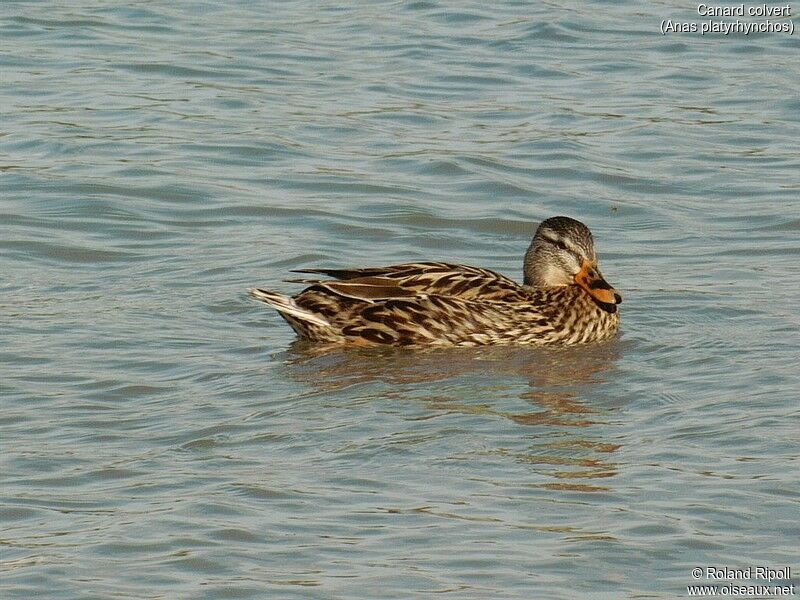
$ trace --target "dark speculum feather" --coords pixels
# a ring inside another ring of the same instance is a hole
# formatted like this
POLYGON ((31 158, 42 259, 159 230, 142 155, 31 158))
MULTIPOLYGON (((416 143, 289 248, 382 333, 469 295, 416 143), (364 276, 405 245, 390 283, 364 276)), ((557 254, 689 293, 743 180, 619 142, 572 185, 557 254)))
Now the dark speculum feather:
POLYGON ((361 279, 347 281, 331 282, 320 284, 341 295, 357 299, 372 300, 377 300, 401 297, 412 297, 416 295, 413 291, 405 290, 401 288, 393 282, 385 280, 381 283, 362 283, 361 279))

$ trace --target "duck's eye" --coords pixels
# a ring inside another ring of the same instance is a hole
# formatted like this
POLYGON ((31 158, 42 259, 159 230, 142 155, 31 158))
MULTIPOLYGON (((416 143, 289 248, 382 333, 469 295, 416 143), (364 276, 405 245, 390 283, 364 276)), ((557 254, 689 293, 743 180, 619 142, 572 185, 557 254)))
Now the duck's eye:
POLYGON ((567 246, 566 245, 563 241, 559 240, 554 240, 553 242, 555 246, 562 250, 568 250, 567 246))

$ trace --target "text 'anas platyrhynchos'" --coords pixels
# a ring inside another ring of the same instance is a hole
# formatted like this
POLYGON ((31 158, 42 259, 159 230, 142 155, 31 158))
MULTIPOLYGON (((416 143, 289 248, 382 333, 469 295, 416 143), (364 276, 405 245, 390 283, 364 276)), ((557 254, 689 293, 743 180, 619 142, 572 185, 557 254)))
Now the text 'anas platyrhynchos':
POLYGON ((432 262, 354 269, 303 269, 295 272, 321 274, 335 279, 331 280, 305 279, 299 282, 312 284, 294 298, 263 289, 250 289, 252 296, 276 309, 302 339, 317 342, 404 346, 470 346, 502 344, 548 345, 592 342, 612 337, 618 329, 620 296, 605 280, 599 270, 591 232, 582 222, 558 215, 540 223, 524 260, 524 281, 521 285, 493 271, 469 266, 432 262))

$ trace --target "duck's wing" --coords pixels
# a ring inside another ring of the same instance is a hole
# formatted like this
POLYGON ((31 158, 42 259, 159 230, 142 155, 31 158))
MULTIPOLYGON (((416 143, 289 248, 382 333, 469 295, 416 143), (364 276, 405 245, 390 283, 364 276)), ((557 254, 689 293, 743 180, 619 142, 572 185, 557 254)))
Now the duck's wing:
POLYGON ((475 346, 479 345, 512 343, 526 337, 529 344, 538 336, 543 339, 552 334, 553 329, 545 315, 541 313, 533 302, 522 304, 477 300, 431 295, 420 295, 409 299, 394 299, 378 302, 362 308, 342 325, 341 332, 347 341, 359 344, 385 344, 398 346, 435 345, 475 346))
POLYGON ((552 328, 548 323, 547 308, 551 303, 545 292, 527 289, 492 271, 468 266, 443 263, 414 263, 377 268, 342 270, 330 269, 306 270, 302 272, 326 275, 339 278, 334 280, 304 279, 309 286, 294 298, 278 297, 272 292, 257 290, 252 294, 277 309, 303 338, 314 340, 345 341, 360 344, 416 345, 473 345, 514 342, 525 336, 549 335, 552 328))
POLYGON ((370 303, 391 299, 410 298, 423 294, 466 299, 478 299, 490 301, 514 301, 525 297, 525 293, 519 285, 512 280, 493 271, 470 266, 433 262, 428 262, 359 269, 303 269, 295 272, 321 274, 334 278, 338 281, 305 279, 300 282, 314 284, 308 290, 327 291, 345 297, 370 303))

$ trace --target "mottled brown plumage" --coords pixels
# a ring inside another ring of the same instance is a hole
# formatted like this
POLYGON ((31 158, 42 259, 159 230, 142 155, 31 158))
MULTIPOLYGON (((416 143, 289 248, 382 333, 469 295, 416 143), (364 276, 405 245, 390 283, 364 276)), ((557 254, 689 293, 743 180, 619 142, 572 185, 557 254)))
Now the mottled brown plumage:
POLYGON ((621 299, 599 274, 591 233, 582 223, 566 217, 552 217, 540 225, 525 258, 525 284, 521 285, 493 271, 469 266, 430 262, 359 269, 308 269, 297 272, 329 276, 334 280, 304 279, 298 281, 311 285, 294 298, 262 289, 250 290, 253 296, 275 308, 303 339, 319 342, 371 345, 418 346, 424 345, 467 346, 498 344, 548 345, 590 342, 609 338, 617 332, 619 317, 617 306, 621 299))

